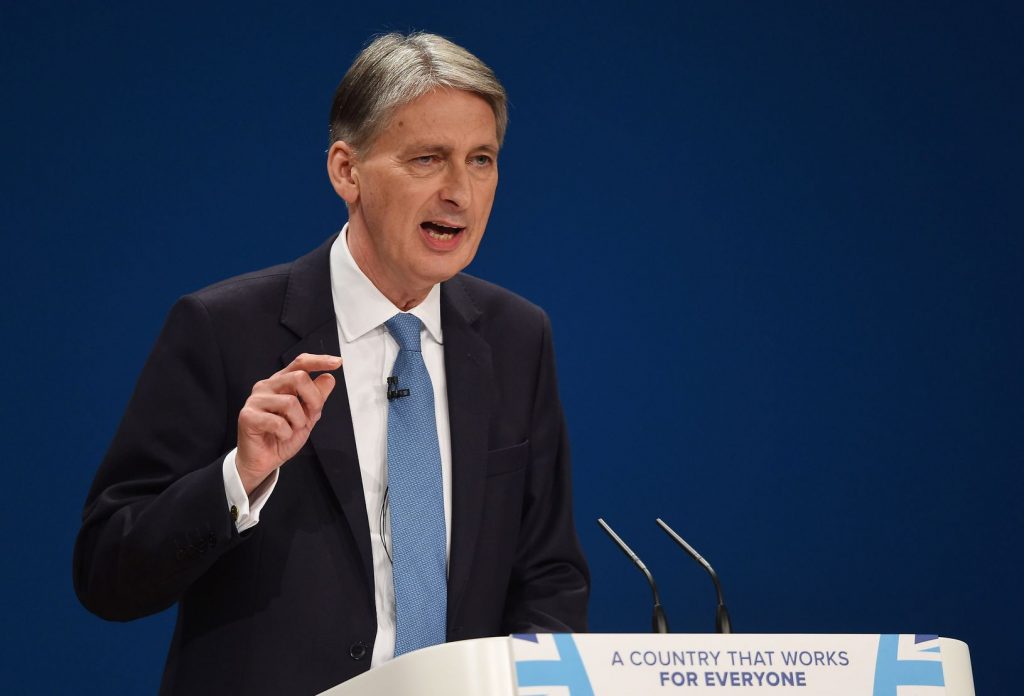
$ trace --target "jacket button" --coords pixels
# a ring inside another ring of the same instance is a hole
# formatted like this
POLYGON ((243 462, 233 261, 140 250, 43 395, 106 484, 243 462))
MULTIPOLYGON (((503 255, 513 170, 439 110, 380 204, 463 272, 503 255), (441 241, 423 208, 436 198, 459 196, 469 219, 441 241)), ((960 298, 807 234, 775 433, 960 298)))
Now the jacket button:
POLYGON ((355 642, 350 647, 349 654, 352 659, 357 660, 363 660, 367 653, 367 646, 361 642, 355 642))

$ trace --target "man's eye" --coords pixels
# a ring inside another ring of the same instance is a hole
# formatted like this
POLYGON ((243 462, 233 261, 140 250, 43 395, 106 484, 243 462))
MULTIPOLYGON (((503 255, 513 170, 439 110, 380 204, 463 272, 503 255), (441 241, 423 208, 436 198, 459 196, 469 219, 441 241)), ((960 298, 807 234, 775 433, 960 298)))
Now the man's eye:
POLYGON ((414 158, 414 162, 421 165, 429 165, 436 161, 436 156, 432 155, 425 155, 414 158))
POLYGON ((471 158, 471 163, 475 165, 480 167, 489 166, 494 160, 488 155, 476 155, 471 158))

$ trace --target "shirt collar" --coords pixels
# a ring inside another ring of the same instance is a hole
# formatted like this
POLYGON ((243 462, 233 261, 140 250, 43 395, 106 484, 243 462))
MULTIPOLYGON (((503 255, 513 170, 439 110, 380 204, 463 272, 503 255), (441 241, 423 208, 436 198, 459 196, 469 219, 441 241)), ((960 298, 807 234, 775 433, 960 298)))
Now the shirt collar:
MULTIPOLYGON (((401 310, 391 303, 372 283, 354 261, 347 243, 347 222, 332 246, 330 254, 331 285, 334 308, 343 339, 347 344, 377 328, 401 310)), ((440 285, 435 283, 424 300, 409 312, 421 320, 431 337, 439 344, 443 344, 440 315, 440 285)))

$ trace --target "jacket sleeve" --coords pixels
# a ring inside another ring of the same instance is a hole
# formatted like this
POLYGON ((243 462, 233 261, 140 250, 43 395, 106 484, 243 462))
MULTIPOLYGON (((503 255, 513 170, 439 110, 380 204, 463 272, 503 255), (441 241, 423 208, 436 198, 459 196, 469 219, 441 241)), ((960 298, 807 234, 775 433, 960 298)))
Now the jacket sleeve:
POLYGON ((222 475, 223 456, 235 445, 236 429, 228 408, 223 361, 206 307, 197 297, 186 296, 173 307, 154 348, 143 369, 121 423, 90 489, 74 551, 73 574, 75 589, 85 608, 108 620, 127 620, 155 613, 173 604, 217 559, 241 540, 228 511, 222 475))
POLYGON ((585 632, 587 628, 587 606, 590 582, 589 572, 576 532, 573 515, 569 447, 565 422, 558 393, 550 321, 544 317, 530 437, 530 461, 522 515, 519 542, 505 609, 505 629, 507 633, 557 632, 585 632))

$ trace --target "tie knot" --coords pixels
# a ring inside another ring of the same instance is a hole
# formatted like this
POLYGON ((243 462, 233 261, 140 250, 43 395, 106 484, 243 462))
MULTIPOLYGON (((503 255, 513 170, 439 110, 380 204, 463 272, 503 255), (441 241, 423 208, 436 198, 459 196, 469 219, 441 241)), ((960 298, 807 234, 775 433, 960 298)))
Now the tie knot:
POLYGON ((400 350, 420 352, 420 335, 421 321, 414 315, 407 313, 399 313, 385 322, 388 331, 399 345, 400 350))

